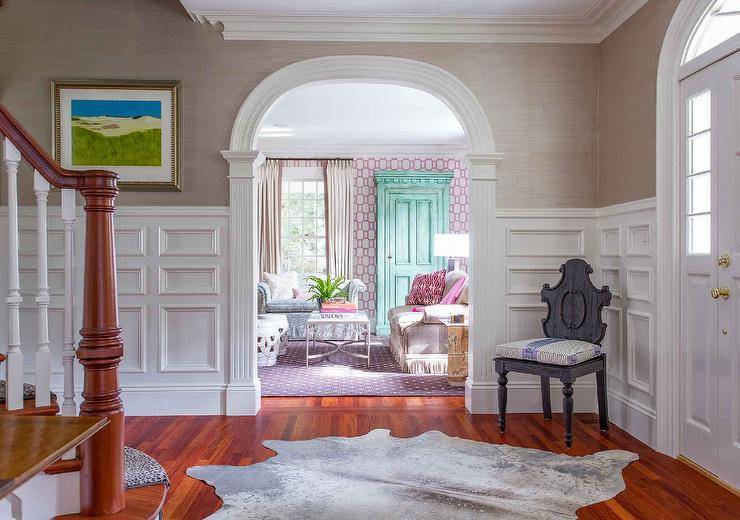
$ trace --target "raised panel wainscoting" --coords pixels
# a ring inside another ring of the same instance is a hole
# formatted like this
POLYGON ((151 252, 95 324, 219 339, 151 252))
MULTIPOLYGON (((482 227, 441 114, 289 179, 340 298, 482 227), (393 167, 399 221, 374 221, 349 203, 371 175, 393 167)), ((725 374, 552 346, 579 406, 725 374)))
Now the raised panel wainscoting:
MULTIPOLYGON (((120 206, 115 215, 115 241, 117 249, 117 274, 119 301, 119 317, 125 348, 120 368, 124 403, 127 415, 225 414, 223 397, 227 383, 224 368, 228 355, 228 279, 221 274, 228 273, 228 207, 142 207, 120 206)), ((52 390, 60 397, 63 393, 63 367, 61 363, 63 342, 64 240, 49 239, 49 335, 52 364, 52 390)), ((35 240, 20 241, 22 259, 21 290, 24 300, 20 311, 26 381, 33 381, 36 328, 36 304, 35 240)), ((74 329, 77 336, 81 325, 83 255, 81 249, 85 223, 84 214, 79 211, 75 234, 77 248, 75 286, 76 323, 74 329)), ((21 207, 20 226, 35 238, 35 207, 21 207)), ((64 232, 60 218, 48 218, 51 239, 56 231, 64 232)), ((7 328, 7 313, 4 300, 0 314, 0 329, 4 335, 7 328)), ((81 391, 82 375, 79 364, 75 363, 78 396, 81 391)), ((0 267, 0 285, 7 286, 7 265, 0 267)), ((0 209, 0 220, 6 221, 7 213, 4 207, 0 209)), ((5 240, 6 225, 1 224, 0 239, 5 240)), ((54 217, 59 208, 49 208, 50 217, 54 217)))
MULTIPOLYGON (((119 207, 116 217, 120 316, 126 348, 120 376, 128 415, 226 414, 224 395, 228 384, 229 348, 229 309, 228 278, 229 268, 228 207, 125 207, 119 207)), ((543 283, 558 281, 560 265, 570 257, 582 257, 594 266, 594 282, 610 286, 614 299, 603 315, 608 327, 604 344, 607 348, 611 421, 654 446, 655 324, 654 254, 655 206, 654 198, 600 209, 497 209, 494 232, 495 250, 487 262, 490 288, 499 295, 493 315, 497 337, 485 339, 487 345, 542 335, 541 321, 546 311, 539 295, 543 283)), ((541 407, 539 379, 512 373, 509 385, 513 412, 537 412, 541 407)), ((62 349, 62 323, 54 316, 64 279, 55 273, 64 265, 54 241, 50 241, 50 348, 62 349)), ((480 367, 474 390, 484 396, 482 413, 497 413, 496 386, 492 363, 480 367)), ((575 384, 575 410, 584 412, 596 410, 595 379, 586 377, 575 384)), ((31 252, 35 244, 28 242, 21 290, 36 291, 31 252)), ((52 366, 52 390, 62 391, 62 366, 52 366)), ((34 229, 33 208, 23 208, 21 223, 28 229, 34 229)), ((29 298, 23 303, 31 329, 35 307, 29 298)), ((0 283, 7 284, 5 266, 0 266, 0 283)), ((76 233, 84 233, 84 216, 80 216, 76 233)), ((0 327, 4 328, 8 313, 0 310, 0 327)), ((561 400, 553 397, 553 410, 560 411, 561 400)), ((32 378, 33 362, 29 361, 26 377, 32 378)), ((26 345, 30 361, 36 345, 26 345)), ((560 389, 553 383, 552 396, 559 396, 560 389)), ((51 230, 60 224, 49 218, 51 230)))
POLYGON ((656 413, 655 392, 656 354, 655 261, 654 252, 656 221, 656 204, 653 198, 598 209, 598 228, 600 249, 597 264, 599 273, 593 278, 611 287, 613 298, 610 306, 604 309, 604 319, 608 326, 604 344, 607 350, 608 391, 610 420, 650 446, 656 447, 656 413))

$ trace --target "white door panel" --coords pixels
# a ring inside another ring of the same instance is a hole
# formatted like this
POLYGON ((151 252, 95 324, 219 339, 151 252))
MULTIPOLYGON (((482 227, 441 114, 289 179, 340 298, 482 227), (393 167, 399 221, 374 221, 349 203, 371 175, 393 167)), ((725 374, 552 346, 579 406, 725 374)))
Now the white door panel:
POLYGON ((718 396, 719 418, 717 431, 719 468, 716 474, 740 489, 740 238, 740 150, 740 51, 715 65, 720 82, 718 86, 719 99, 722 108, 717 118, 718 180, 718 254, 728 253, 730 260, 728 267, 718 266, 718 286, 729 288, 730 298, 718 302, 719 323, 720 333, 718 337, 718 396))
POLYGON ((682 303, 681 307, 682 401, 681 452, 687 457, 736 487, 740 487, 740 211, 737 207, 740 203, 740 51, 681 81, 683 107, 682 126, 684 130, 681 174, 685 179, 681 195, 682 223, 682 303), (730 258, 728 266, 719 261, 724 253, 730 258))

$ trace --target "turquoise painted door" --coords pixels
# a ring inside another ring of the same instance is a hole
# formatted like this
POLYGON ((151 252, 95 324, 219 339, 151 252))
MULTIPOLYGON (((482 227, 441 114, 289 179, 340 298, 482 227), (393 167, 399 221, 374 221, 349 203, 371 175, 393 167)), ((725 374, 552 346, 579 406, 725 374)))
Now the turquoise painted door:
POLYGON ((449 184, 452 174, 421 172, 395 172, 377 172, 376 179, 378 186, 378 272, 376 306, 376 330, 378 335, 386 335, 390 332, 387 316, 388 309, 403 304, 416 274, 431 272, 445 267, 445 258, 433 256, 434 234, 447 232, 449 221, 449 184), (382 183, 391 175, 394 182, 387 184, 382 183), (398 173, 407 173, 399 178, 398 173))

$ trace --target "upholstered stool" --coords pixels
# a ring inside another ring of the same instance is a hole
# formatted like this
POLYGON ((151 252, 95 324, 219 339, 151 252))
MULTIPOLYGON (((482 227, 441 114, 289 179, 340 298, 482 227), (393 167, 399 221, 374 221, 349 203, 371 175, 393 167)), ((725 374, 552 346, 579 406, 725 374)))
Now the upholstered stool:
POLYGON ((285 314, 269 313, 267 314, 262 314, 258 315, 258 321, 268 321, 278 328, 280 335, 279 349, 278 354, 282 355, 286 354, 289 338, 289 324, 287 316, 285 314))

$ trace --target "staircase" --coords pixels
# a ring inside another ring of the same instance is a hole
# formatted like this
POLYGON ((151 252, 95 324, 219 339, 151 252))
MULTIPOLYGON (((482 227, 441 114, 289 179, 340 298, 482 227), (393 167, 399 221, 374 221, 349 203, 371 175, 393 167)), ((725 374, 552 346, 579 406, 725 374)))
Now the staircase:
POLYGON ((106 417, 108 424, 80 446, 77 457, 59 461, 47 467, 47 474, 56 475, 79 471, 79 492, 80 514, 62 518, 155 518, 160 515, 169 483, 156 461, 124 447, 124 411, 120 393, 118 367, 125 351, 118 321, 113 223, 118 174, 103 170, 78 171, 65 169, 58 165, 18 122, 6 108, 0 103, 0 140, 4 170, 7 177, 8 267, 7 301, 8 317, 7 352, 0 355, 0 363, 5 371, 4 387, 0 389, 0 415, 56 415, 61 411, 56 396, 50 392, 52 357, 49 338, 48 311, 51 299, 49 291, 47 247, 47 199, 51 188, 61 189, 61 218, 64 229, 64 337, 60 363, 64 369, 63 415, 77 415, 74 375, 75 363, 81 364, 84 375, 83 399, 79 406, 79 416, 106 417), (19 269, 21 237, 18 222, 28 214, 18 212, 19 166, 23 161, 33 169, 36 229, 34 259, 24 258, 23 269, 19 269), (24 301, 20 280, 21 272, 35 271, 36 289, 31 307, 36 313, 37 333, 35 339, 33 385, 24 381, 24 353, 20 346, 29 344, 28 338, 21 338, 20 316, 24 301), (77 218, 77 193, 84 199, 85 224, 83 301, 81 339, 75 349, 73 288, 75 264, 74 231, 77 218), (143 473, 160 477, 139 479, 143 473))

